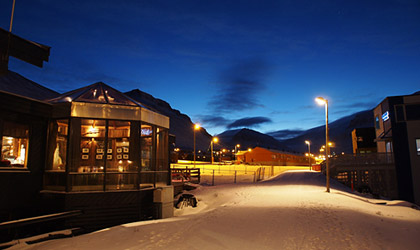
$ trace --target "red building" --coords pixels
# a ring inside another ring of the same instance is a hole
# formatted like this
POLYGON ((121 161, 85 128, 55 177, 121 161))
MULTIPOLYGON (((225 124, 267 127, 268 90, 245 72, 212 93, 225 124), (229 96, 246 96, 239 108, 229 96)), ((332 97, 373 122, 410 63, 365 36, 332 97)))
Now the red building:
POLYGON ((237 157, 237 161, 241 163, 250 164, 272 165, 285 166, 303 166, 308 165, 308 158, 302 154, 286 152, 272 149, 268 149, 260 147, 256 147, 249 151, 242 151, 238 152, 237 157))

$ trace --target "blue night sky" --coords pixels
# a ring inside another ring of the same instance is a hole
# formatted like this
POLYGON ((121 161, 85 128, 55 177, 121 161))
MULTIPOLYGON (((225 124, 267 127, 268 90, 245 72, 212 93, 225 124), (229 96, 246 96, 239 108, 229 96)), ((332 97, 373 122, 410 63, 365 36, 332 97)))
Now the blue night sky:
MULTIPOLYGON (((324 108, 316 105, 314 98, 321 95, 329 100, 331 121, 356 112, 373 108, 387 96, 411 94, 420 90, 420 0, 358 0, 222 1, 191 0, 187 1, 95 0, 16 0, 13 33, 24 38, 52 47, 49 61, 39 68, 11 58, 9 68, 38 83, 61 93, 101 81, 123 92, 137 88, 167 102, 206 128, 210 134, 220 133, 227 129, 247 127, 264 133, 279 130, 296 130, 307 129, 324 124, 324 108)), ((0 4, 0 26, 8 31, 13 0, 2 0, 0 4)))

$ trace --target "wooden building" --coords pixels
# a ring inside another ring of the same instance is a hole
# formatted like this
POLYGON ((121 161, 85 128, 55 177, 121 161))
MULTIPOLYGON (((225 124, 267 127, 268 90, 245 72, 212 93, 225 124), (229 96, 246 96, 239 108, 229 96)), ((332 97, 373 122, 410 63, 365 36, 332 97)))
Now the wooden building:
POLYGON ((304 166, 309 164, 308 158, 301 154, 296 154, 272 149, 268 149, 260 147, 256 147, 249 151, 241 151, 236 154, 237 162, 248 164, 274 165, 281 166, 304 166))
MULTIPOLYGON (((0 123, 1 149, 0 182, 1 193, 0 200, 0 216, 1 222, 65 211, 80 211, 81 215, 67 218, 56 223, 56 227, 80 227, 88 231, 134 221, 156 218, 170 217, 173 213, 173 190, 170 177, 168 137, 169 127, 169 118, 146 108, 118 91, 103 83, 97 83, 86 87, 69 92, 47 101, 40 101, 5 92, 0 92, 0 123)), ((8 240, 14 231, 2 232, 0 227, 0 233, 8 240)))

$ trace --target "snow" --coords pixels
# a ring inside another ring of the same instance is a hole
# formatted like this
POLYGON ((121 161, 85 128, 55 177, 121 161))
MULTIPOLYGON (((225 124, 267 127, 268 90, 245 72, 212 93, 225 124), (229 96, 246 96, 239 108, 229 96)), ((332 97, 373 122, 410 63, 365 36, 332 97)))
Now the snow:
POLYGON ((417 249, 420 244, 420 210, 414 205, 408 202, 373 199, 357 195, 335 181, 331 181, 331 193, 325 192, 325 176, 317 172, 309 171, 289 171, 263 182, 243 184, 231 184, 216 186, 202 186, 192 192, 199 200, 197 208, 188 207, 175 211, 175 217, 167 219, 131 223, 71 238, 48 241, 32 245, 19 244, 10 249, 174 249, 347 249, 417 249))

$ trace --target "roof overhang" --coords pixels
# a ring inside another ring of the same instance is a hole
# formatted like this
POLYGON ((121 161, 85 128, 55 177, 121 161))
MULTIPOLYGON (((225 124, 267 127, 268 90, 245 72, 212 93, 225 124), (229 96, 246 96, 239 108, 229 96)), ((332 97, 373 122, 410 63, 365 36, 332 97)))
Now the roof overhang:
POLYGON ((155 125, 169 129, 169 117, 160 114, 146 109, 141 107, 119 105, 103 104, 91 103, 71 102, 70 116, 73 117, 89 118, 98 119, 129 120, 140 121, 155 125))
POLYGON ((9 55, 39 67, 42 67, 44 61, 48 62, 50 53, 50 47, 45 45, 40 44, 29 40, 24 39, 9 32, 1 28, 0 29, 0 47, 5 49, 9 48, 9 55))

